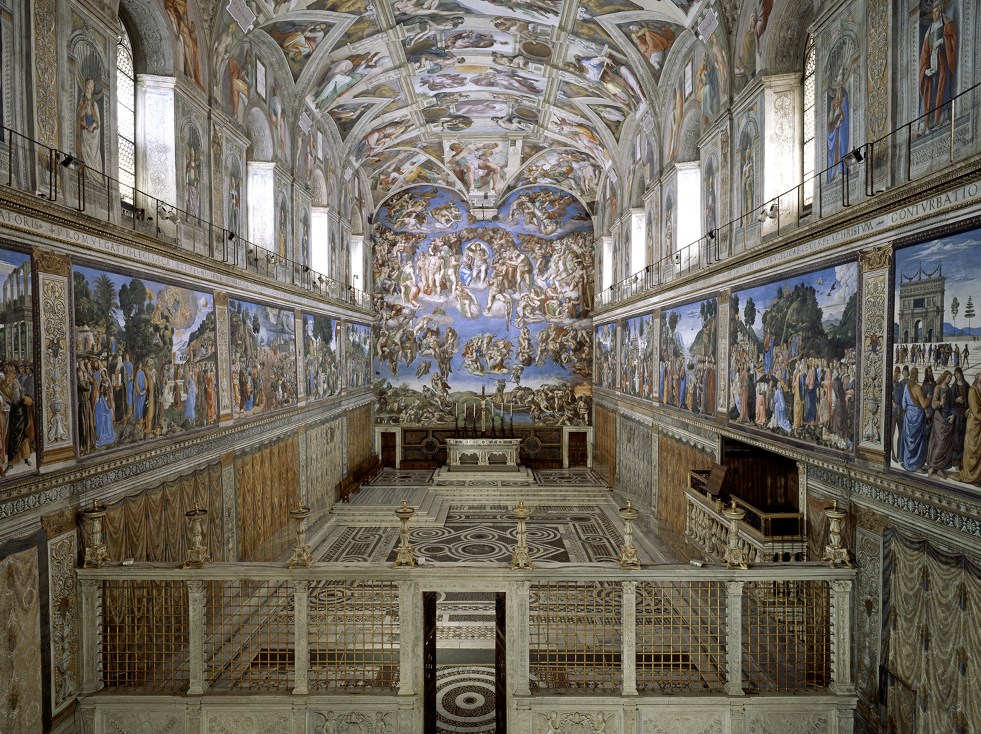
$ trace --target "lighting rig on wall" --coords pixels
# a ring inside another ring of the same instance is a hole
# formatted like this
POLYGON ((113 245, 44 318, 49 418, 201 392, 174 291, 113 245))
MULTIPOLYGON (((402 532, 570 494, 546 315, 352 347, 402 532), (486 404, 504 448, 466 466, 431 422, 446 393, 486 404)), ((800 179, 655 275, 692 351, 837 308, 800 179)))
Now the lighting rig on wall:
POLYGON ((777 206, 775 202, 768 207, 770 208, 765 207, 762 209, 758 217, 758 221, 761 223, 765 222, 768 219, 772 219, 776 218, 777 214, 777 206))

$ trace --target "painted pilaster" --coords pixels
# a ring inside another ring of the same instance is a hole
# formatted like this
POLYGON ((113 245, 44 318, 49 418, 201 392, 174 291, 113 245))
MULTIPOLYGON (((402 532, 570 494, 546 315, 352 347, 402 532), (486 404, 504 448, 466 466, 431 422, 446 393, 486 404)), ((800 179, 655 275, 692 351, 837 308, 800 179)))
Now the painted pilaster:
POLYGON ((33 263, 38 272, 39 304, 39 333, 42 363, 40 401, 35 419, 40 422, 41 454, 40 466, 47 466, 75 458, 71 427, 74 423, 74 406, 71 397, 71 371, 69 355, 70 330, 69 257, 40 249, 34 251, 33 263))
MULTIPOLYGON (((801 76, 799 72, 764 77, 764 177, 764 200, 768 201, 801 183, 802 177, 801 155, 802 141, 801 76)), ((778 218, 764 222, 764 236, 776 231, 778 221, 782 232, 790 223, 796 223, 798 210, 798 197, 793 195, 780 197, 778 218)))
POLYGON ((188 597, 188 644, 189 678, 188 695, 202 695, 204 691, 204 652, 203 648, 204 634, 204 600, 205 582, 198 580, 190 580, 186 581, 188 597))
POLYGON ((731 289, 726 288, 718 293, 718 311, 717 324, 718 342, 716 378, 717 410, 717 421, 721 424, 727 423, 728 407, 730 403, 728 371, 725 366, 729 364, 730 349, 729 344, 730 336, 729 331, 730 323, 731 289))
MULTIPOLYGON (((248 166, 248 195, 249 241, 270 252, 278 252, 275 216, 275 172, 276 164, 272 162, 249 161, 248 166)), ((259 256, 255 252, 252 257, 259 256)))
POLYGON ((855 690, 852 678, 851 661, 851 617, 853 580, 849 579, 836 579, 829 582, 831 591, 831 684, 829 688, 839 694, 854 694, 855 690))
POLYGON ((305 580, 293 580, 294 622, 294 695, 306 695, 308 691, 309 649, 308 623, 309 617, 309 606, 308 602, 309 590, 309 582, 305 580))
POLYGON ((726 688, 729 696, 741 696, 745 693, 742 682, 742 628, 741 624, 742 608, 742 598, 744 582, 736 581, 726 581, 727 597, 727 622, 726 631, 727 673, 726 688))
POLYGON ((153 198, 149 200, 138 201, 136 206, 155 209, 154 199, 172 206, 177 204, 176 156, 175 78, 143 74, 139 74, 136 83, 136 188, 153 198))
POLYGON ((226 423, 232 421, 232 396, 231 381, 233 377, 230 373, 230 353, 229 328, 228 295, 220 291, 214 291, 215 316, 216 322, 218 375, 219 391, 219 423, 226 423))
POLYGON ((234 450, 221 455, 220 459, 222 468, 222 489, 225 539, 225 560, 229 562, 239 561, 237 545, 237 508, 236 479, 234 465, 234 450))
POLYGON ((860 458, 879 464, 885 461, 885 442, 890 436, 891 404, 885 354, 888 323, 888 279, 893 257, 892 245, 888 244, 858 253, 862 276, 861 299, 861 373, 859 377, 860 391, 859 436, 858 448, 860 458))
POLYGON ((297 404, 301 405, 306 401, 305 390, 306 383, 305 374, 304 354, 305 344, 305 336, 306 332, 303 314, 298 308, 294 312, 296 356, 296 374, 297 396, 297 404))
POLYGON ((76 526, 73 513, 69 508, 55 515, 41 518, 47 539, 50 636, 50 652, 51 656, 50 685, 52 715, 56 716, 74 700, 78 691, 79 653, 78 596, 78 587, 75 570, 78 554, 76 526))

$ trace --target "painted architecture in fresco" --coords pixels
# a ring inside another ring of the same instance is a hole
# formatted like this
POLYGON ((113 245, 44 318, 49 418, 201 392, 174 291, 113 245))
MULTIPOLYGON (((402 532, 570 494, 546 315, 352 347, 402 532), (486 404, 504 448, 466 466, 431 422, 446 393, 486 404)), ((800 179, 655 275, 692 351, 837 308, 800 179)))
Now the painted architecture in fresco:
POLYGON ((662 309, 660 319, 659 395, 662 404, 705 416, 714 416, 714 411, 717 379, 716 367, 717 347, 717 322, 718 300, 714 297, 698 302, 690 303, 670 309, 662 309))
POLYGON ((580 424, 589 422, 591 402, 592 348, 592 233, 590 217, 578 200, 564 191, 547 187, 526 188, 506 196, 495 221, 477 221, 466 200, 454 192, 434 187, 417 187, 395 195, 385 204, 374 232, 375 292, 382 313, 374 333, 373 354, 378 421, 408 425, 454 424, 464 420, 475 399, 486 391, 497 411, 507 410, 516 421, 544 424, 580 424))
POLYGON ((324 316, 303 314, 305 395, 307 400, 314 400, 341 394, 341 378, 339 344, 340 322, 324 316))
POLYGON ((78 431, 80 452, 84 455, 217 424, 218 415, 217 370, 213 295, 172 284, 164 284, 133 275, 76 265, 74 272, 76 391, 78 402, 78 431))
POLYGON ((637 397, 649 400, 653 399, 653 391, 657 345, 654 341, 655 337, 655 320, 652 313, 620 321, 621 363, 618 391, 637 397))
POLYGON ((893 315, 892 363, 893 367, 888 444, 891 468, 897 472, 917 474, 962 487, 977 485, 981 478, 981 320, 977 317, 981 302, 975 268, 981 233, 976 229, 899 249, 895 253, 895 299, 893 315))
POLYGON ((38 396, 34 358, 34 321, 32 271, 30 255, 0 248, 0 282, 2 286, 2 298, 0 302, 0 412, 3 421, 0 427, 0 477, 9 477, 35 472, 37 465, 35 450, 35 426, 37 418, 36 400, 38 396))
POLYGON ((256 304, 248 301, 229 299, 232 390, 232 411, 234 419, 256 415, 297 404, 296 373, 295 315, 293 310, 256 304))
POLYGON ((856 387, 857 263, 850 262, 733 293, 730 305, 730 352, 728 365, 729 399, 728 415, 730 423, 829 448, 847 451, 853 449, 856 387))
POLYGON ((346 386, 347 390, 357 390, 371 386, 372 381, 371 368, 371 328, 367 325, 348 323, 346 327, 345 362, 347 371, 346 386))

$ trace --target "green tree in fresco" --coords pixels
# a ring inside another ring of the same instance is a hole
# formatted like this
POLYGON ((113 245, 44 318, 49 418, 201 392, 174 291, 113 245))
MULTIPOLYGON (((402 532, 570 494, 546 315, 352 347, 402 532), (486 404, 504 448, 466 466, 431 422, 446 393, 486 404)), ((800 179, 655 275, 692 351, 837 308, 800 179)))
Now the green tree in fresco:
POLYGON ((955 295, 951 302, 950 308, 952 319, 952 326, 956 326, 956 317, 958 313, 960 308, 960 304, 958 300, 955 295))
POLYGON ((964 316, 968 321, 968 334, 970 334, 971 328, 971 320, 976 316, 974 309, 973 303, 972 296, 969 296, 967 304, 965 308, 964 316))

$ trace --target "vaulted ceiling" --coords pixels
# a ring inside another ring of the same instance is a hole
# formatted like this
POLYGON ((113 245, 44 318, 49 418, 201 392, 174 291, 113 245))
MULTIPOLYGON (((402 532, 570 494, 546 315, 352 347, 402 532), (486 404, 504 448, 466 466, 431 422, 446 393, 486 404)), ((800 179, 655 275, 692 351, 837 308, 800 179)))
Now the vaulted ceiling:
POLYGON ((337 149, 329 152, 335 174, 364 167, 376 201, 408 185, 444 184, 488 205, 516 185, 557 184, 591 203, 607 168, 642 136, 655 146, 654 121, 659 119, 659 80, 674 44, 706 16, 699 0, 311 0, 232 0, 217 19, 211 56, 215 96, 247 128, 244 112, 256 94, 269 108, 269 119, 284 130, 272 137, 302 158, 303 138, 316 118, 337 131, 337 149))

